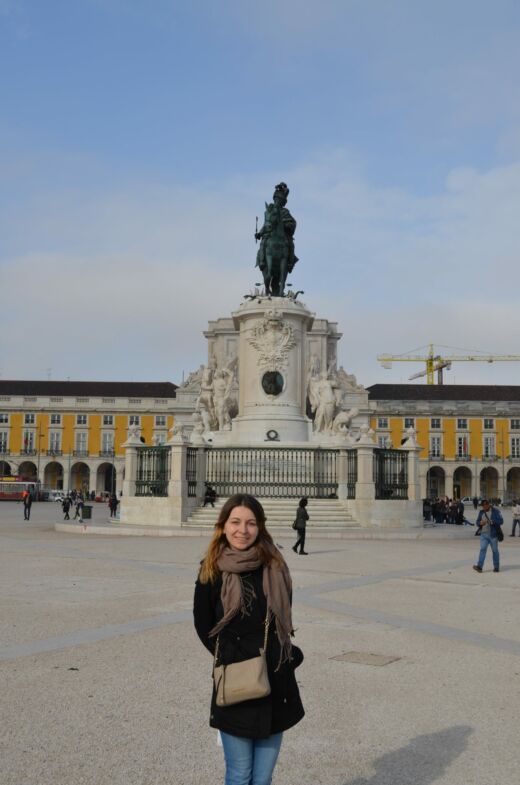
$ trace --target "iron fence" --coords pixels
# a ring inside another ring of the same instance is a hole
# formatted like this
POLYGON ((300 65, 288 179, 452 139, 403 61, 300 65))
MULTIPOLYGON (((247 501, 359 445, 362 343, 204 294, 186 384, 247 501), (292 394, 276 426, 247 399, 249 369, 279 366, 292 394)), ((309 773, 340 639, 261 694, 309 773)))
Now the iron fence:
POLYGON ((186 477, 188 489, 188 497, 196 497, 197 475, 197 448, 189 447, 187 449, 186 472, 186 477))
POLYGON ((338 486, 337 473, 337 460, 338 450, 327 449, 269 448, 209 448, 207 452, 206 467, 206 480, 217 492, 220 496, 229 496, 236 493, 246 493, 260 497, 283 498, 326 498, 337 495, 338 486))
POLYGON ((397 499, 408 500, 408 453, 402 450, 375 448, 373 456, 373 477, 375 485, 375 499, 393 500, 397 499))
POLYGON ((168 446, 160 447, 141 447, 137 451, 136 496, 149 496, 164 497, 168 495, 168 485, 170 474, 171 450, 168 446))
POLYGON ((356 499, 355 490, 358 476, 357 467, 357 450, 353 449, 354 450, 347 450, 347 499, 356 499))

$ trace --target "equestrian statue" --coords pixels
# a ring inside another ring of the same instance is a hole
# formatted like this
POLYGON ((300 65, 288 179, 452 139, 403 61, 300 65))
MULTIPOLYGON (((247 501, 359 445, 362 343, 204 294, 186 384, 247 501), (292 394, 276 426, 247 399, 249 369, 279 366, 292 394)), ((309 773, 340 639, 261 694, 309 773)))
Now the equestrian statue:
POLYGON ((289 189, 287 185, 282 182, 275 187, 272 204, 265 204, 264 224, 261 229, 255 232, 255 239, 260 241, 260 246, 257 254, 256 263, 263 275, 266 295, 283 297, 287 276, 293 269, 298 259, 294 251, 294 242, 293 237, 297 223, 286 206, 289 189))

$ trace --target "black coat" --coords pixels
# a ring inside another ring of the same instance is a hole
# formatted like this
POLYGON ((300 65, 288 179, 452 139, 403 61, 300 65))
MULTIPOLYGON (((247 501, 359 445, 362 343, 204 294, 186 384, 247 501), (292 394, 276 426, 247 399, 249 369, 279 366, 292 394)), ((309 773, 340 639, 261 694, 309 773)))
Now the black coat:
MULTIPOLYGON (((226 707, 217 707, 214 687, 211 703, 210 726, 233 735, 249 738, 264 738, 292 727, 302 719, 304 713, 294 672, 304 659, 301 650, 293 645, 292 662, 284 662, 277 671, 280 653, 280 647, 276 633, 275 621, 271 621, 269 629, 266 657, 272 694, 264 698, 247 701, 226 707)), ((259 649, 263 646, 266 609, 266 600, 262 586, 262 566, 253 572, 240 576, 253 586, 256 595, 247 616, 237 615, 219 633, 219 663, 229 664, 258 656, 259 649)), ((220 576, 214 583, 202 584, 197 579, 194 600, 194 619, 197 635, 213 656, 216 642, 215 636, 209 638, 209 632, 223 615, 223 609, 220 597, 222 582, 220 576)))
POLYGON ((305 507, 298 506, 296 514, 296 519, 295 521, 297 530, 306 530, 306 522, 309 518, 309 515, 305 507))

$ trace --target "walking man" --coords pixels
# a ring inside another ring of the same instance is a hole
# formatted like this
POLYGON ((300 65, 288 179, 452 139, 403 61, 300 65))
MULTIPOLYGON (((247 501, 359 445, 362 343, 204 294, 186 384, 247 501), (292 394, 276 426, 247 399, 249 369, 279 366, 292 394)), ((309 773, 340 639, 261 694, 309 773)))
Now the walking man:
POLYGON ((307 498, 304 497, 300 499, 293 528, 297 530, 298 538, 292 550, 300 555, 308 555, 304 549, 305 545, 306 527, 306 523, 309 518, 309 515, 306 508, 308 502, 307 498))
POLYGON ((503 539, 501 527, 503 523, 503 518, 501 513, 496 507, 492 507, 487 499, 482 499, 482 508, 479 513, 476 522, 477 530, 474 534, 480 534, 480 551, 477 565, 473 565, 473 569, 480 573, 482 572, 487 550, 489 546, 491 546, 493 557, 494 572, 498 573, 500 568, 498 542, 503 539))
POLYGON ((64 520, 70 520, 69 512, 70 510, 71 504, 71 500, 68 496, 63 500, 62 504, 62 508, 64 515, 64 520))
POLYGON ((520 535, 520 500, 516 499, 514 502, 512 508, 512 531, 510 536, 514 537, 515 535, 516 526, 519 525, 519 537, 520 535))
POLYGON ((24 520, 30 520, 30 515, 32 503, 32 496, 30 492, 31 491, 27 491, 25 496, 23 500, 24 508, 24 520))

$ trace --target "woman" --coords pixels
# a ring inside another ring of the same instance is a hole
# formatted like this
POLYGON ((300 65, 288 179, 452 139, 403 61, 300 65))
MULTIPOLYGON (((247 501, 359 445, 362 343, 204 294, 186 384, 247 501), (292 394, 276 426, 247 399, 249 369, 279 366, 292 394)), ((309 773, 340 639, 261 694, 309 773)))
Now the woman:
POLYGON ((306 508, 308 502, 307 498, 304 497, 300 499, 296 515, 295 525, 298 535, 297 540, 293 548, 294 553, 298 552, 298 547, 300 548, 299 553, 301 555, 309 555, 304 551, 306 530, 306 523, 309 518, 309 515, 306 508))
POLYGON ((223 744, 226 767, 225 785, 269 785, 280 749, 283 732, 300 721, 304 714, 294 672, 303 660, 303 653, 290 643, 293 632, 291 613, 292 586, 288 568, 265 526, 265 513, 260 503, 253 496, 237 494, 226 501, 222 508, 196 583, 194 602, 194 621, 200 640, 214 656, 218 638, 218 663, 227 665, 257 656, 264 643, 265 623, 268 618, 266 657, 271 693, 266 697, 225 706, 217 706, 214 687, 211 705, 210 726, 219 729, 223 744))

